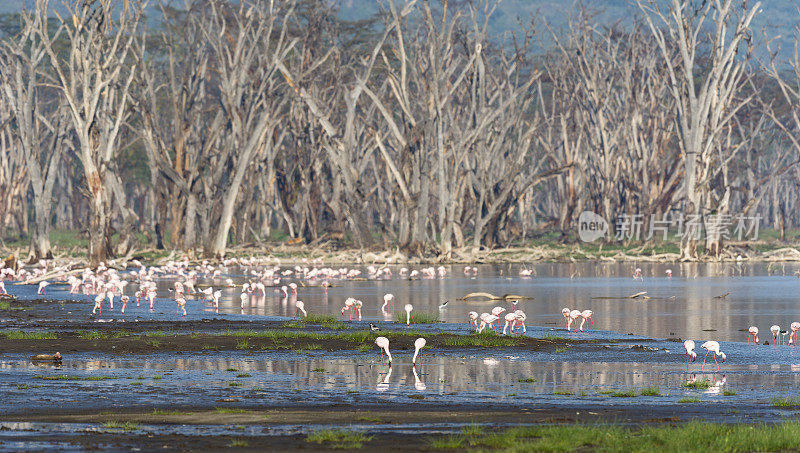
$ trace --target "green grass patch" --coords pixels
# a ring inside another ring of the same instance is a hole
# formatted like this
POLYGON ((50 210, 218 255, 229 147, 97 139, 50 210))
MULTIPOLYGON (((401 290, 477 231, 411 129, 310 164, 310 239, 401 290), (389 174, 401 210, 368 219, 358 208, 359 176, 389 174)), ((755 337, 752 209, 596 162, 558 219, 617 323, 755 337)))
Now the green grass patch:
POLYGON ((230 443, 229 442, 228 447, 248 447, 249 445, 248 441, 247 441, 243 439, 232 439, 230 443))
POLYGON ((18 306, 12 306, 11 302, 6 300, 2 300, 1 302, 0 300, 0 310, 24 310, 25 308, 26 307, 18 306))
POLYGON ((774 407, 800 407, 800 400, 793 397, 786 396, 786 397, 777 398, 773 398, 772 402, 774 407))
POLYGON ((641 396, 663 396, 663 395, 659 387, 651 386, 650 387, 646 387, 641 390, 640 393, 641 396))
POLYGON ((15 331, 4 331, 3 334, 7 339, 12 340, 36 340, 57 339, 58 337, 56 333, 50 332, 37 332, 15 331))
POLYGON ((682 452, 737 451, 784 451, 797 449, 797 439, 800 435, 800 421, 771 424, 737 424, 694 422, 674 426, 669 424, 638 427, 627 427, 616 425, 555 425, 512 428, 500 431, 493 431, 480 435, 461 434, 429 438, 428 447, 439 450, 461 450, 470 447, 479 450, 498 450, 514 452, 539 451, 555 452, 584 451, 633 452, 656 451, 682 452))
POLYGON ((245 349, 249 349, 250 346, 247 340, 240 340, 242 341, 237 341, 236 345, 236 349, 242 350, 245 349))
MULTIPOLYGON (((410 324, 431 324, 439 322, 438 314, 431 314, 423 312, 419 312, 413 311, 411 314, 410 324)), ((402 324, 406 324, 406 319, 407 317, 405 311, 399 311, 395 313, 395 322, 402 324)))
POLYGON ((63 375, 36 375, 35 378, 45 380, 53 380, 76 381, 96 381, 117 379, 117 377, 111 376, 85 376, 63 375))
POLYGON ((242 384, 238 382, 229 382, 228 386, 231 387, 240 387, 242 384))
POLYGON ((127 431, 134 431, 139 429, 139 424, 132 422, 121 422, 111 420, 113 421, 107 421, 102 424, 103 428, 127 431))
POLYGON ((119 338, 129 335, 124 332, 106 332, 91 330, 79 330, 75 332, 79 338, 89 340, 97 340, 115 338, 119 338))
POLYGON ((236 408, 216 407, 215 410, 217 413, 224 414, 248 414, 253 412, 251 411, 246 409, 236 408))
POLYGON ((638 392, 636 388, 633 388, 622 391, 617 391, 611 394, 612 397, 634 397, 638 396, 638 392))
POLYGON ((538 381, 534 378, 526 378, 524 379, 518 379, 518 382, 523 383, 534 383, 538 381))
POLYGON ((566 396, 575 394, 573 392, 564 390, 561 390, 559 391, 554 392, 554 394, 559 395, 564 395, 566 396))
POLYGON ((362 448, 364 443, 369 442, 373 437, 361 432, 343 430, 341 429, 323 429, 308 434, 306 441, 319 444, 328 444, 329 447, 336 449, 358 449, 362 448))
POLYGON ((689 382, 684 383, 683 386, 684 388, 693 389, 708 389, 711 385, 711 384, 710 380, 703 379, 701 380, 700 380, 689 382))
POLYGON ((323 368, 316 368, 311 370, 313 372, 325 372, 325 369, 323 368))
POLYGON ((251 377, 251 374, 247 373, 241 373, 236 375, 237 378, 246 378, 251 377))
POLYGON ((678 403, 696 403, 700 402, 700 399, 698 398, 683 398, 679 400, 678 403))
POLYGON ((156 380, 161 380, 162 378, 162 376, 160 375, 156 375, 151 378, 151 379, 156 380))
POLYGON ((737 393, 735 390, 731 389, 727 389, 723 391, 723 396, 733 396, 737 394, 737 393))

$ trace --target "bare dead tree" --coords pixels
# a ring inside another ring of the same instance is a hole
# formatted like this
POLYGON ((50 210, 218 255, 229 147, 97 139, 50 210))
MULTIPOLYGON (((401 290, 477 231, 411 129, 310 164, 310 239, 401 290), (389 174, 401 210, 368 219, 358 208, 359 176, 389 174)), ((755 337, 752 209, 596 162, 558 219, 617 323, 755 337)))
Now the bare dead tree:
MULTIPOLYGON (((676 102, 679 143, 684 156, 684 188, 686 196, 683 212, 688 222, 694 216, 704 217, 714 209, 708 204, 710 176, 719 165, 719 146, 726 127, 735 115, 751 99, 737 97, 748 78, 747 65, 752 51, 751 34, 751 22, 760 10, 760 3, 735 5, 733 0, 714 0, 703 2, 692 0, 671 0, 669 10, 662 10, 654 0, 637 0, 668 69, 670 92, 676 102), (707 61, 703 62, 703 46, 708 46, 707 61), (712 27, 710 33, 706 34, 708 24, 712 27)), ((694 234, 685 234, 681 246, 681 258, 685 260, 697 260, 696 240, 694 234)), ((707 234, 706 249, 712 253, 719 252, 721 238, 707 234)), ((727 149, 722 156, 723 161, 729 160, 734 153, 727 149)), ((720 201, 723 206, 728 203, 730 196, 723 196, 720 201)))
POLYGON ((130 89, 136 73, 130 57, 137 37, 136 32, 142 16, 142 3, 135 0, 112 2, 108 0, 75 0, 65 4, 66 20, 57 15, 60 26, 57 33, 52 33, 47 21, 49 0, 37 0, 35 11, 38 37, 41 41, 55 74, 53 84, 60 92, 68 108, 72 129, 77 141, 76 153, 83 169, 84 192, 89 200, 90 212, 88 225, 89 239, 89 260, 94 267, 112 255, 111 239, 112 201, 124 207, 126 201, 112 190, 120 185, 114 172, 114 158, 119 148, 121 131, 130 113, 130 89), (56 41, 60 38, 67 40, 67 50, 63 53, 59 51, 56 41))

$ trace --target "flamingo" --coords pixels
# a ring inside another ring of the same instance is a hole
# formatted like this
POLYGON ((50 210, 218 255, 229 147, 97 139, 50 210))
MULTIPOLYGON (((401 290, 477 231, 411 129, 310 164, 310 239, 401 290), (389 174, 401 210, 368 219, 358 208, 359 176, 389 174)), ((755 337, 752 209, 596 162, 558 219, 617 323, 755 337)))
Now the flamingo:
POLYGON ((468 313, 468 316, 470 320, 470 322, 473 327, 477 327, 478 323, 477 324, 478 317, 478 313, 474 311, 472 311, 468 313))
POLYGON ((481 322, 480 326, 477 330, 478 333, 482 332, 488 324, 490 330, 494 330, 494 325, 493 323, 500 319, 496 316, 488 313, 482 313, 480 316, 481 322))
POLYGON ((405 312, 407 313, 407 325, 410 325, 411 315, 411 313, 413 309, 413 305, 410 304, 406 304, 404 307, 405 312))
POLYGON ((426 339, 421 337, 416 340, 415 341, 415 351, 414 355, 412 359, 412 363, 416 364, 416 360, 420 350, 426 345, 426 339))
POLYGON ((7 294, 5 286, 3 281, 1 279, 0 281, 0 294, 4 294, 5 295, 7 294))
POLYGON ((503 335, 506 335, 506 331, 510 323, 511 325, 511 333, 513 333, 513 325, 516 321, 516 315, 514 312, 510 312, 505 315, 504 320, 505 318, 505 322, 503 330, 503 335))
MULTIPOLYGON (((580 331, 583 331, 583 328, 584 324, 587 320, 588 319, 592 330, 593 328, 593 321, 591 318, 593 314, 593 310, 582 310, 581 315, 582 319, 579 327, 580 331)), ((590 330, 587 326, 587 331, 590 330)))
POLYGON ((770 327, 770 330, 773 335, 774 339, 774 344, 772 345, 777 345, 779 341, 779 337, 778 336, 780 332, 780 328, 778 325, 774 325, 770 327))
POLYGON ((755 326, 751 326, 748 330, 749 333, 748 338, 748 345, 752 336, 753 339, 754 337, 754 345, 759 343, 758 335, 759 329, 755 326))
POLYGON ((671 269, 668 269, 665 271, 667 278, 672 278, 672 271, 671 269))
POLYGON ((565 322, 565 328, 568 328, 569 326, 569 316, 571 311, 570 308, 566 307, 561 310, 563 318, 564 316, 565 322))
MULTIPOLYGON (((500 316, 507 310, 504 308, 499 306, 495 306, 491 311, 491 315, 493 315, 499 322, 500 316)), ((499 324, 498 327, 499 329, 499 324)), ((495 331, 497 330, 496 328, 495 331)))
POLYGON ((349 316, 349 320, 352 321, 352 312, 353 306, 355 303, 355 299, 351 297, 350 297, 345 300, 343 308, 342 307, 341 312, 342 316, 346 310, 350 310, 349 316))
POLYGON ((700 346, 707 351, 704 357, 703 365, 701 367, 701 371, 703 371, 706 358, 709 353, 713 352, 714 356, 715 364, 717 364, 717 370, 719 370, 719 364, 717 361, 716 356, 720 356, 723 363, 724 363, 726 359, 726 355, 720 351, 720 344, 716 341, 707 341, 700 346))
POLYGON ((181 315, 182 316, 186 316, 186 312, 185 308, 186 300, 182 297, 180 297, 175 299, 176 302, 178 306, 178 311, 181 315))
POLYGON ((296 316, 300 317, 299 316, 299 313, 302 312, 304 317, 307 317, 307 313, 304 308, 304 302, 299 300, 295 302, 296 310, 296 316))
POLYGON ((571 324, 576 321, 578 317, 581 317, 581 311, 577 310, 572 310, 569 314, 567 329, 570 333, 571 331, 571 324))
POLYGON ((46 295, 46 288, 49 284, 49 282, 45 281, 43 281, 39 283, 37 295, 46 295))
POLYGON ((695 342, 692 340, 687 340, 683 343, 686 350, 687 358, 687 372, 689 368, 689 358, 691 357, 693 363, 696 359, 697 355, 695 351, 695 342))
POLYGON ((130 297, 126 295, 122 295, 120 301, 121 299, 122 304, 121 313, 123 313, 124 315, 126 308, 127 304, 129 301, 130 297))
POLYGON ((102 295, 97 295, 95 298, 95 304, 93 309, 92 314, 96 314, 99 309, 99 313, 102 314, 102 303, 105 298, 104 295, 100 294, 102 295))
POLYGON ((375 339, 375 344, 380 348, 381 354, 381 363, 383 363, 383 353, 385 349, 387 358, 389 365, 393 361, 389 349, 389 341, 387 337, 380 336, 375 339))
MULTIPOLYGON (((526 332, 525 320, 527 318, 525 313, 521 310, 517 310, 514 312, 516 316, 516 322, 517 322, 521 323, 524 335, 526 332)), ((512 324, 512 332, 514 326, 512 324)))
POLYGON ((642 281, 643 281, 643 278, 642 271, 640 268, 636 268, 634 272, 633 277, 634 280, 638 279, 642 281))
POLYGON ((800 322, 794 321, 796 322, 792 322, 790 327, 791 329, 791 333, 789 341, 789 345, 795 345, 794 338, 795 337, 798 330, 800 330, 800 322))
POLYGON ((383 298, 384 299, 384 303, 381 308, 382 313, 386 308, 390 301, 392 304, 392 309, 394 309, 394 298, 393 294, 385 294, 383 298))

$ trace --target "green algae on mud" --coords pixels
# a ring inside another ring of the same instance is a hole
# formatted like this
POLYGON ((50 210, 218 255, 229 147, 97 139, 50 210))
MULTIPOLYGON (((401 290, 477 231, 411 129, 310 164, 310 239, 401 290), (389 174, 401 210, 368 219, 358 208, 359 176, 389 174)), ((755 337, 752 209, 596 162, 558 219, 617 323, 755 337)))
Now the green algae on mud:
POLYGON ((767 425, 709 423, 693 421, 683 425, 661 425, 633 428, 616 425, 592 425, 584 424, 557 426, 541 426, 512 428, 504 431, 485 433, 481 432, 429 437, 428 442, 429 448, 437 450, 454 450, 468 447, 492 450, 523 451, 578 451, 582 450, 619 452, 640 451, 671 451, 694 452, 721 451, 774 451, 797 450, 797 440, 800 436, 800 421, 791 421, 767 425))

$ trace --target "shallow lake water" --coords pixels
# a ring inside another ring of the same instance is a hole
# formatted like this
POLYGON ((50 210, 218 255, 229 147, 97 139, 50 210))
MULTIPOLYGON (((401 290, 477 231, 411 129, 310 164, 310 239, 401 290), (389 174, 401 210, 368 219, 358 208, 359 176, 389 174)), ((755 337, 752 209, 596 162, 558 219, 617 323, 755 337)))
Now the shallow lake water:
MULTIPOLYGON (((295 299, 303 300, 308 313, 332 315, 348 321, 348 313, 341 315, 344 299, 354 297, 363 301, 362 320, 373 322, 393 321, 406 303, 412 303, 414 311, 437 315, 440 321, 466 324, 468 311, 487 312, 497 305, 512 309, 510 302, 465 300, 457 299, 471 292, 487 292, 495 295, 514 294, 531 298, 520 302, 516 308, 526 311, 529 325, 557 328, 563 325, 561 308, 592 309, 595 329, 659 338, 675 337, 727 341, 747 341, 747 327, 755 325, 761 329, 761 340, 772 340, 768 327, 776 324, 787 330, 790 323, 800 319, 800 264, 695 264, 545 263, 525 267, 517 265, 479 266, 477 276, 464 276, 464 266, 447 266, 447 276, 411 280, 399 277, 399 268, 394 266, 394 276, 388 279, 330 280, 332 286, 325 291, 320 280, 283 279, 281 284, 299 283, 298 295, 286 298, 277 290, 268 287, 265 297, 250 293, 242 309, 239 288, 224 288, 224 279, 231 278, 237 286, 250 280, 243 275, 248 269, 233 268, 216 279, 198 279, 198 285, 211 285, 223 291, 219 310, 215 310, 207 303, 191 300, 187 302, 188 319, 229 316, 235 319, 295 315, 295 299), (394 308, 385 313, 379 309, 387 292, 395 295, 394 308), (644 291, 651 299, 629 299, 630 295, 644 291), (533 277, 519 277, 522 268, 535 270, 533 277), (643 279, 631 278, 636 267, 642 268, 643 279), (672 278, 665 277, 667 268, 672 270, 672 278), (438 307, 449 300, 444 309, 438 307)), ((160 289, 155 311, 151 312, 144 302, 139 308, 130 302, 126 315, 121 314, 118 303, 111 312, 106 305, 100 319, 180 319, 168 291, 176 276, 163 276, 157 280, 160 289)), ((72 316, 87 317, 93 307, 88 296, 70 296, 62 285, 48 288, 47 298, 74 298, 86 300, 84 306, 70 308, 72 316)), ((35 298, 35 285, 17 286, 8 283, 9 292, 24 298, 35 298)), ((133 282, 125 291, 131 295, 137 288, 133 282)))

